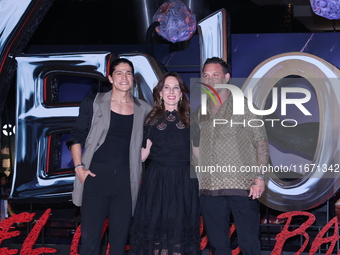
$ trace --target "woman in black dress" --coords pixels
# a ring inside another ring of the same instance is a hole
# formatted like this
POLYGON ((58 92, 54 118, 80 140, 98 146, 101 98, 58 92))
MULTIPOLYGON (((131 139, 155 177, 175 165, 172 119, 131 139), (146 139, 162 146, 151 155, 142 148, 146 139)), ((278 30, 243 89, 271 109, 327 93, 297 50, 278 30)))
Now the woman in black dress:
POLYGON ((130 241, 130 255, 140 255, 144 254, 161 255, 197 254, 200 252, 199 245, 199 221, 197 179, 190 179, 190 123, 189 116, 190 108, 187 94, 189 90, 180 76, 176 72, 165 73, 158 83, 153 92, 154 102, 153 108, 147 117, 144 129, 144 142, 142 152, 142 161, 148 157, 151 160, 143 177, 134 217, 130 241))

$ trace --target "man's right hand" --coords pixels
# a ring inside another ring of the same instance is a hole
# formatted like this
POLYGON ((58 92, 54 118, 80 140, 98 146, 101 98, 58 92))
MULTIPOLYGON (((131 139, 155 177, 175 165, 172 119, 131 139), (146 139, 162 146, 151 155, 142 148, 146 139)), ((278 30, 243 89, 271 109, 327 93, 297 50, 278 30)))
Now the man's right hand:
POLYGON ((89 175, 93 177, 97 176, 89 170, 88 170, 83 167, 77 167, 75 170, 76 173, 82 185, 84 185, 85 180, 87 177, 89 175))

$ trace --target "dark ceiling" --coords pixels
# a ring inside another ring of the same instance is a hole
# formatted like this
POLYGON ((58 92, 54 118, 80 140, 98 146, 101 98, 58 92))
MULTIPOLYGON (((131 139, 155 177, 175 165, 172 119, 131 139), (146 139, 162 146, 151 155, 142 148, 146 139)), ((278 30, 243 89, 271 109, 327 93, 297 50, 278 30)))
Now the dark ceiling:
MULTIPOLYGON (((144 39, 138 33, 138 26, 139 22, 136 13, 141 10, 134 8, 136 0, 55 0, 51 7, 30 40, 29 45, 92 44, 131 44, 142 43, 144 39)), ((231 27, 231 33, 271 33, 310 32, 303 24, 293 17, 291 9, 285 4, 266 5, 260 6, 249 0, 202 0, 202 7, 201 12, 197 17, 197 21, 222 8, 226 9, 230 13, 231 27)))

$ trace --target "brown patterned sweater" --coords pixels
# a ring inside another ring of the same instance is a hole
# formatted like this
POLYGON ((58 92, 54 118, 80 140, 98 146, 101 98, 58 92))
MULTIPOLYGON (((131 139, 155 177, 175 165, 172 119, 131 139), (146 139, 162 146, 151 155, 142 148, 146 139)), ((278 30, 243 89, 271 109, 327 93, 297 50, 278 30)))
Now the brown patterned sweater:
POLYGON ((267 137, 263 122, 261 116, 255 115, 249 111, 246 98, 244 105, 244 115, 233 115, 233 99, 230 93, 228 98, 213 117, 211 114, 210 103, 208 99, 207 110, 208 114, 204 116, 200 114, 200 109, 198 112, 198 124, 200 132, 199 141, 199 152, 200 156, 197 167, 195 165, 195 171, 199 180, 200 195, 212 196, 231 195, 238 195, 247 196, 250 188, 255 178, 259 177, 263 177, 263 173, 259 169, 257 161, 257 143, 266 139, 267 137), (216 124, 216 122, 221 123, 225 124, 216 124), (214 125, 214 118, 215 120, 215 128, 214 125))

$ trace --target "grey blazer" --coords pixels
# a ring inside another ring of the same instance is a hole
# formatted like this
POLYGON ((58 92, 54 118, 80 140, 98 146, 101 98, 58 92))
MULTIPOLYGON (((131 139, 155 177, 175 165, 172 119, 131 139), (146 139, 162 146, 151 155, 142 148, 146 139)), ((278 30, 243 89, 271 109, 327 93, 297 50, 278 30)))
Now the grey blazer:
MULTIPOLYGON (((130 178, 132 202, 132 215, 134 212, 141 180, 142 170, 141 151, 143 136, 143 127, 146 116, 151 111, 151 106, 145 102, 134 97, 133 96, 134 104, 133 125, 130 144, 130 178)), ((94 153, 104 142, 110 125, 111 107, 110 105, 111 101, 111 91, 103 93, 99 93, 97 94, 93 104, 93 114, 91 127, 87 136, 84 147, 84 151, 82 155, 82 162, 87 170, 91 163, 94 153)), ((74 182, 74 187, 72 195, 73 203, 78 206, 81 206, 82 202, 83 186, 76 175, 74 182)))

